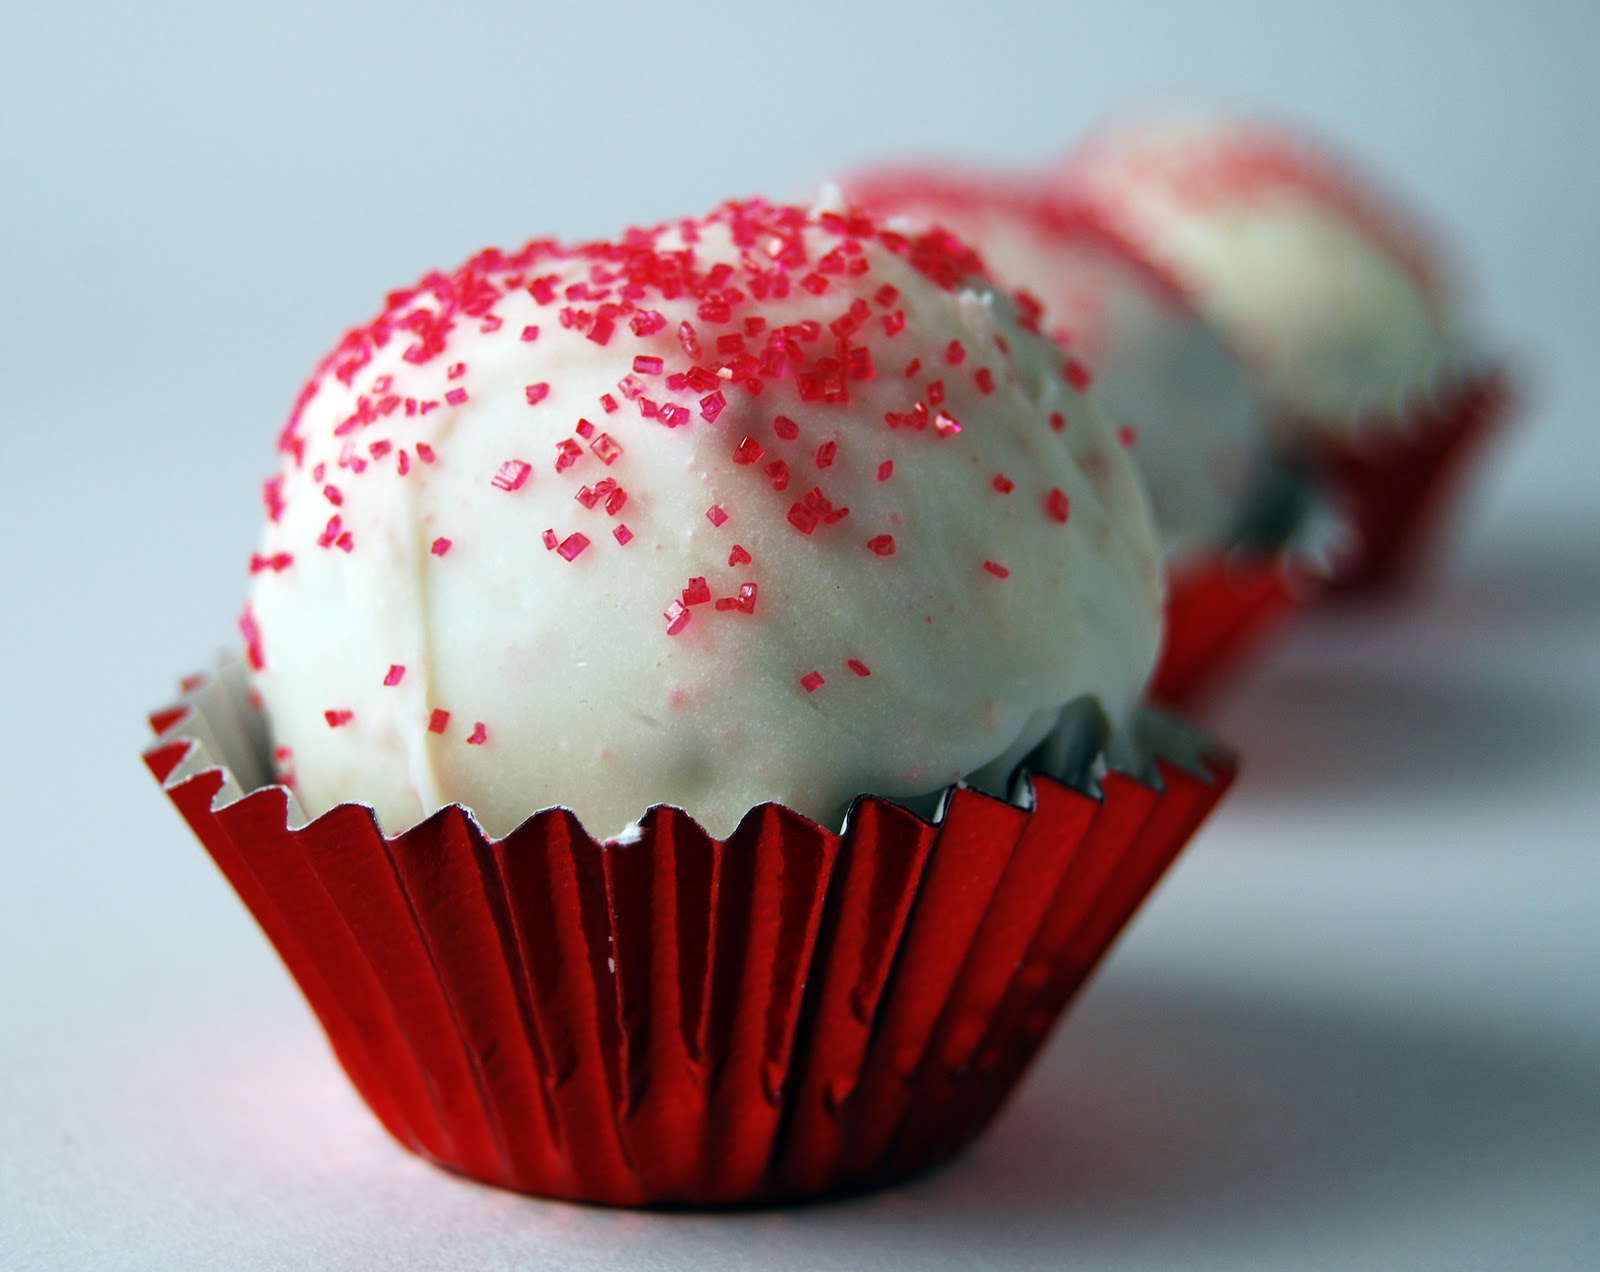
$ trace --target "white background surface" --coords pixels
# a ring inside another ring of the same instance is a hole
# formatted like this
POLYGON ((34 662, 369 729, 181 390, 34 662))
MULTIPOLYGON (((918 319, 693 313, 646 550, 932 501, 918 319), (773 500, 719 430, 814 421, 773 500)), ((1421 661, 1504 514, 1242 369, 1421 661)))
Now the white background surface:
POLYGON ((1057 1268, 1600 1267, 1600 532, 1593 506, 1600 461, 1600 179, 1591 55, 1600 44, 1600 8, 1586 4, 1339 3, 1050 6, 991 0, 893 15, 868 4, 596 6, 579 18, 551 5, 16 5, 0 39, 0 701, 0 1265, 9 1268, 1057 1268), (857 1202, 744 1216, 649 1216, 537 1203, 450 1179, 395 1148, 355 1101, 274 956, 138 764, 141 713, 231 638, 273 437, 305 371, 339 331, 425 267, 538 233, 598 234, 750 192, 797 193, 835 168, 915 151, 1026 160, 1050 154, 1113 106, 1154 94, 1213 96, 1314 123, 1383 170, 1453 235, 1471 269, 1480 324, 1520 355, 1529 404, 1477 493, 1442 581, 1408 607, 1308 623, 1222 715, 1220 729, 1247 757, 1241 787, 1155 896, 992 1135, 945 1172, 857 1202))

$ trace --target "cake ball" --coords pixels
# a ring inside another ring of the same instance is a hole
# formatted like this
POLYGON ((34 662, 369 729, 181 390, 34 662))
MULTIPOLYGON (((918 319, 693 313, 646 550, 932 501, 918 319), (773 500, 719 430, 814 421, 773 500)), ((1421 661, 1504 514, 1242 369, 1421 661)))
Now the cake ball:
POLYGON ((1066 159, 1055 173, 1059 186, 1090 202, 1176 277, 1252 365, 1282 429, 1349 434, 1374 418, 1402 419, 1405 405, 1455 373, 1461 355, 1440 273, 1418 235, 1373 184, 1323 148, 1295 132, 1242 118, 1161 117, 1102 129, 1066 159))
POLYGON ((1095 394, 1145 482, 1164 552, 1170 558, 1218 548, 1233 536, 1266 444, 1267 428, 1261 397, 1217 328, 1192 305, 1181 283, 1090 205, 1059 198, 1035 177, 971 171, 948 167, 866 169, 845 181, 849 196, 877 213, 946 228, 970 243, 1004 285, 1019 289, 1039 307, 1042 328, 1091 370, 1095 394))
POLYGON ((893 230, 846 206, 793 207, 752 200, 597 242, 490 250, 390 295, 379 316, 349 332, 314 372, 282 433, 243 631, 281 775, 312 815, 348 800, 369 802, 390 834, 453 802, 501 836, 541 807, 567 806, 598 836, 621 836, 651 805, 673 804, 724 835, 755 805, 773 800, 835 827, 859 792, 912 800, 962 779, 995 791, 1051 732, 1066 704, 1092 699, 1108 721, 1112 759, 1131 757, 1128 727, 1157 653, 1162 595, 1150 514, 1124 448, 1088 396, 1081 364, 1039 333, 1035 309, 993 285, 972 250, 942 230, 893 230))

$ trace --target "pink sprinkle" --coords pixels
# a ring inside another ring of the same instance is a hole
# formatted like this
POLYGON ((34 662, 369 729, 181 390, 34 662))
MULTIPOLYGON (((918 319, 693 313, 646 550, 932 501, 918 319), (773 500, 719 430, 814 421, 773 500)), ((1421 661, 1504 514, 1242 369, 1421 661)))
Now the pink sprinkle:
POLYGON ((728 565, 732 567, 750 563, 753 559, 750 553, 740 545, 734 544, 728 558, 728 565))
POLYGON ((276 573, 285 569, 294 562, 292 555, 286 552, 280 552, 269 557, 258 554, 251 555, 249 571, 252 575, 268 571, 276 573))
POLYGON ((608 343, 613 333, 615 324, 611 318, 597 317, 588 333, 588 339, 602 346, 608 343))
POLYGON ((442 709, 434 709, 431 713, 428 726, 429 731, 436 734, 441 734, 445 732, 450 718, 450 713, 442 709))
POLYGON ((680 600, 673 600, 664 612, 667 623, 666 633, 670 636, 674 636, 680 633, 691 621, 692 615, 688 607, 680 600))
POLYGON ((689 579, 688 584, 682 591, 681 598, 684 604, 691 606, 711 601, 711 593, 707 580, 702 576, 697 576, 689 579))
POLYGON ((613 531, 613 536, 619 545, 625 545, 633 539, 634 535, 625 524, 618 524, 613 531))
POLYGON ((649 375, 659 375, 663 367, 663 360, 660 356, 642 355, 635 355, 632 365, 634 371, 640 374, 649 375))
POLYGON ((894 555, 896 551, 896 543, 892 535, 882 534, 867 541, 867 547, 875 554, 885 557, 894 555))
POLYGON ((547 550, 555 550, 559 542, 558 537, 552 529, 546 529, 541 536, 541 540, 547 550))
POLYGON ((726 399, 721 391, 715 391, 701 398, 700 403, 702 417, 708 422, 715 422, 722 412, 726 405, 726 399))
POLYGON ((335 728, 345 725, 353 718, 353 712, 348 709, 333 709, 324 712, 325 719, 329 727, 335 728))
POLYGON ((468 393, 466 389, 458 387, 450 390, 445 396, 445 401, 452 406, 459 406, 468 400, 468 393))
POLYGON ((344 501, 342 493, 339 488, 331 484, 328 484, 323 487, 323 494, 330 504, 341 507, 344 501))
POLYGON ((531 472, 531 464, 520 460, 507 460, 500 467, 490 483, 494 486, 508 492, 517 490, 525 483, 531 472))
POLYGON ((397 451, 397 474, 403 477, 409 473, 411 466, 410 458, 406 449, 402 448, 397 451))
POLYGON ((555 462, 555 472, 562 472, 574 465, 582 457, 582 449, 578 443, 571 438, 565 438, 557 444, 557 454, 555 462))
POLYGON ((675 403, 668 403, 659 408, 659 417, 666 426, 676 428, 688 422, 689 414, 687 408, 675 403))
POLYGON ((441 557, 448 553, 452 545, 452 540, 446 537, 438 537, 432 542, 431 551, 433 555, 441 557))
POLYGON ((603 410, 606 414, 614 413, 620 408, 614 396, 609 393, 601 395, 599 400, 603 410))
POLYGON ((825 469, 832 465, 836 456, 838 448, 837 443, 830 440, 819 446, 815 456, 815 463, 818 468, 825 469))
POLYGON ((527 325, 522 328, 520 338, 522 342, 532 342, 538 339, 540 333, 540 329, 538 325, 527 325))
POLYGON ((801 677, 800 682, 808 694, 813 693, 826 683, 819 671, 813 670, 801 677))
POLYGON ((607 466, 611 465, 623 453, 623 449, 608 433, 602 433, 590 443, 590 450, 607 466))
POLYGON ((679 342, 685 353, 691 358, 697 358, 701 356, 702 350, 692 326, 689 322, 685 321, 680 324, 678 331, 679 342))
POLYGON ((993 488, 998 492, 1004 494, 1010 494, 1015 488, 1015 483, 1003 474, 996 474, 992 481, 993 488))
POLYGON ((778 415, 774 421, 774 431, 779 438, 786 440, 793 440, 799 436, 799 428, 795 421, 783 415, 778 415))
POLYGON ((380 439, 371 443, 368 448, 371 458, 375 461, 380 460, 388 454, 392 448, 392 443, 387 440, 380 439))
POLYGON ((447 379, 459 379, 465 371, 466 367, 465 362, 458 362, 449 366, 447 373, 447 379))
POLYGON ((1129 450, 1134 449, 1137 444, 1137 432, 1133 425, 1124 424, 1118 427, 1116 436, 1119 443, 1123 448, 1129 450))
POLYGON ((406 668, 401 664, 392 664, 382 682, 385 687, 393 687, 400 684, 404 676, 406 668))
POLYGON ((852 658, 847 660, 846 666, 858 677, 868 677, 871 673, 867 665, 856 659, 852 658))
POLYGON ((1070 502, 1068 496, 1058 488, 1052 488, 1047 494, 1045 500, 1045 508, 1048 516, 1053 520, 1059 523, 1067 523, 1070 513, 1070 502))
POLYGON ((732 457, 735 463, 746 465, 755 463, 762 459, 765 453, 763 448, 751 437, 745 436, 740 441, 734 451, 732 457))
POLYGON ((882 482, 888 480, 892 474, 894 469, 894 464, 892 460, 886 460, 879 464, 877 471, 877 481, 882 482))
POLYGON ((1087 391, 1093 381, 1089 368, 1081 362, 1075 359, 1069 359, 1063 366, 1063 375, 1069 385, 1081 393, 1087 391))
POLYGON ((584 551, 590 544, 590 540, 584 535, 580 533, 573 533, 561 541, 557 549, 558 554, 568 561, 572 561, 584 551))
POLYGON ((435 453, 432 447, 428 443, 422 442, 417 442, 415 447, 418 458, 425 463, 432 464, 435 460, 435 453))
POLYGON ((1009 577, 1010 572, 1007 567, 991 560, 985 560, 984 565, 984 569, 995 577, 1003 579, 1009 577))
POLYGON ((488 736, 485 724, 480 721, 475 723, 473 731, 467 739, 468 745, 482 745, 487 742, 488 736))
POLYGON ((539 382, 525 386, 525 395, 528 406, 536 405, 544 400, 548 396, 550 389, 548 382, 539 382))
POLYGON ((729 519, 728 515, 722 507, 714 504, 707 509, 706 516, 713 526, 720 527, 729 519))
POLYGON ((318 545, 325 548, 334 546, 342 534, 342 519, 337 513, 331 517, 317 541, 318 545))
POLYGON ((575 426, 575 432, 582 438, 586 440, 591 439, 594 435, 594 425, 586 419, 580 418, 575 426))

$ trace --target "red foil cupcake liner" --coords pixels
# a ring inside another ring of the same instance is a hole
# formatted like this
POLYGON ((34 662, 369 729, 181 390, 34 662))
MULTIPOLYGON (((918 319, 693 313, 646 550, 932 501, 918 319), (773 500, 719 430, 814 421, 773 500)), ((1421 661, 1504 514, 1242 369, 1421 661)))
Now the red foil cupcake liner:
POLYGON ((1037 776, 1026 808, 958 787, 934 825, 881 798, 861 797, 838 835, 776 804, 755 808, 727 841, 714 839, 677 808, 650 809, 633 838, 600 844, 564 809, 541 811, 504 839, 490 840, 462 808, 448 807, 407 832, 386 839, 366 806, 346 804, 304 825, 284 787, 248 789, 265 753, 260 719, 220 680, 151 719, 161 736, 143 758, 284 959, 358 1092, 397 1141, 442 1166, 491 1184, 538 1195, 620 1205, 716 1205, 782 1202, 882 1186, 937 1164, 973 1140, 999 1109, 1063 1008, 1233 777, 1231 760, 1206 750, 1156 762, 1154 783, 1110 772, 1097 797, 1037 776))
POLYGON ((1442 535, 1443 528, 1473 466, 1491 437, 1508 421, 1514 401, 1509 375, 1497 366, 1469 374, 1396 420, 1375 420, 1354 439, 1329 438, 1316 444, 1309 458, 1313 473, 1332 497, 1351 532, 1350 550, 1334 570, 1329 585, 1346 592, 1371 593, 1396 590, 1414 582, 1424 573, 1442 535))
POLYGON ((1183 563, 1168 574, 1163 644, 1150 689, 1151 699, 1164 705, 1189 711, 1204 705, 1230 680, 1237 676, 1316 590, 1310 574, 1296 567, 1288 551, 1270 555, 1216 554, 1183 563))

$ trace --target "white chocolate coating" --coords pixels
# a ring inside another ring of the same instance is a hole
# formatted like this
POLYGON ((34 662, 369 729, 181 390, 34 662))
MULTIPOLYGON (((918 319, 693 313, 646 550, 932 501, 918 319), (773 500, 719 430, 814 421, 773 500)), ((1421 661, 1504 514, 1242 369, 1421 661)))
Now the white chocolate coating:
POLYGON ((1200 118, 1156 120, 1114 128, 1095 136, 1064 163, 1059 176, 1068 189, 1097 203, 1132 238, 1180 277, 1193 297, 1253 366, 1285 427, 1351 432, 1368 419, 1390 415, 1437 379, 1452 374, 1461 357, 1436 280, 1414 238, 1372 191, 1299 136, 1250 122, 1200 118))
POLYGON ((1129 446, 1148 493, 1165 554, 1171 558, 1219 545, 1235 523, 1257 458, 1266 450, 1267 422, 1262 398, 1215 327, 1189 304, 1179 288, 1139 256, 1129 243, 1038 189, 969 172, 899 173, 867 171, 846 185, 851 195, 873 210, 943 226, 971 243, 1003 286, 1024 290, 1042 304, 1042 328, 1093 368, 1093 393, 1129 446))
POLYGON ((654 803, 676 804, 725 835, 754 804, 773 799, 834 825, 856 793, 917 797, 968 775, 996 783, 1048 733, 1063 703, 1094 695, 1120 734, 1138 701, 1158 648, 1160 593, 1149 514, 1131 469, 1094 406, 1060 379, 1060 351, 1022 328, 964 250, 941 236, 886 236, 864 216, 729 203, 709 217, 573 249, 538 242, 513 255, 485 255, 396 296, 376 323, 352 332, 319 370, 288 427, 244 629, 284 771, 313 815, 349 798, 371 803, 391 834, 450 801, 465 804, 494 835, 551 804, 571 807, 595 835, 616 836, 654 803))

